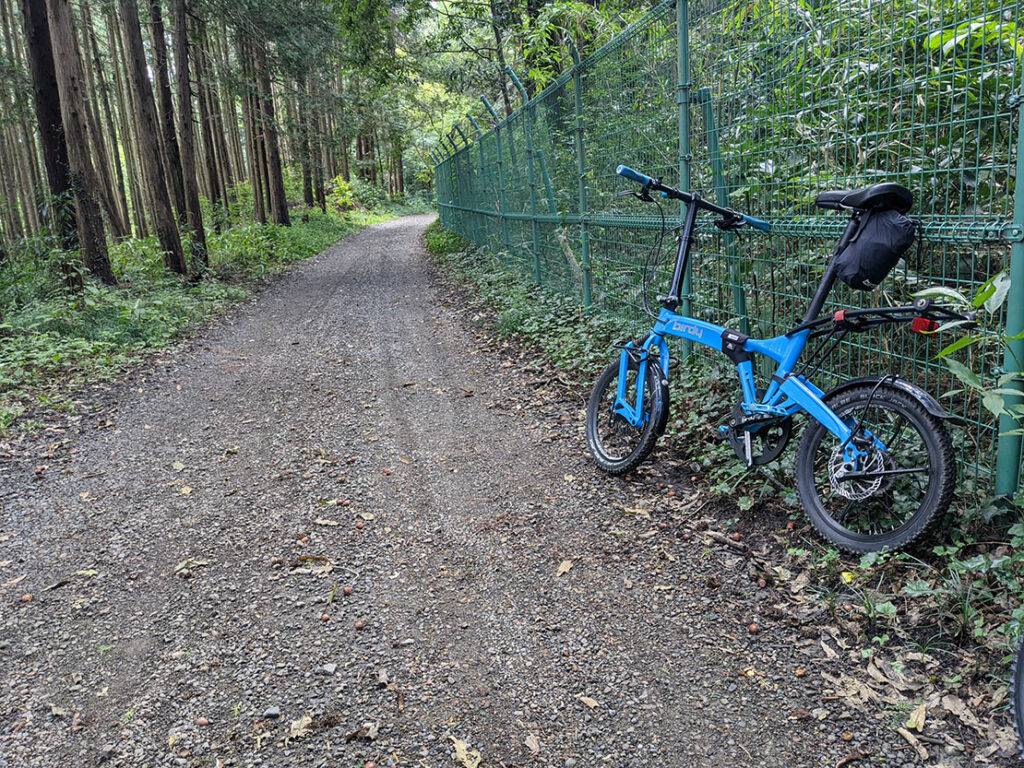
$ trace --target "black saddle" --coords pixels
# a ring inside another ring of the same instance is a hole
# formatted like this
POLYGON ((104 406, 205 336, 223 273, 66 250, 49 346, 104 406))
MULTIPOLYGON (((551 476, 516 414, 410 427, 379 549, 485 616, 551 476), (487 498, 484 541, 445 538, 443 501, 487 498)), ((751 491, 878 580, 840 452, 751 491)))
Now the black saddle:
POLYGON ((837 210, 849 209, 864 210, 894 210, 904 215, 913 206, 913 195, 908 189, 897 183, 885 182, 854 190, 843 190, 827 191, 819 194, 815 200, 815 205, 822 208, 837 210))

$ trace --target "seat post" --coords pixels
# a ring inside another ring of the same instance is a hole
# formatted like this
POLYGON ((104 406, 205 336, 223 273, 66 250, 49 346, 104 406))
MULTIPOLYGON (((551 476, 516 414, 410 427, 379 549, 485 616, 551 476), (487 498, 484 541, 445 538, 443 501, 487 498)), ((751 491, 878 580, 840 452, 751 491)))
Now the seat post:
POLYGON ((855 237, 859 230, 862 219, 862 211, 855 211, 835 248, 825 271, 801 323, 810 323, 818 317, 835 282, 837 269, 836 258, 849 244, 855 237))

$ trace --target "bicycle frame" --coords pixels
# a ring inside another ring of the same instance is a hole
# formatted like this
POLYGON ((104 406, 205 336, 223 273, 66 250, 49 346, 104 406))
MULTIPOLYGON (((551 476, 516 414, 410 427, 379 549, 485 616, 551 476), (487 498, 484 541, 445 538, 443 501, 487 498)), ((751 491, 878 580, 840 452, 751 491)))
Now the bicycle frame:
MULTIPOLYGON (((845 459, 851 460, 863 452, 854 447, 852 440, 853 429, 823 402, 824 392, 801 375, 792 374, 812 332, 810 328, 795 329, 786 334, 768 339, 757 339, 709 322, 675 313, 691 248, 695 221, 698 208, 716 209, 695 195, 691 199, 680 238, 670 292, 662 301, 663 305, 653 329, 639 349, 628 344, 621 354, 617 396, 614 410, 635 427, 644 423, 643 402, 648 363, 653 348, 657 346, 658 366, 667 373, 670 359, 667 337, 686 339, 726 354, 735 362, 743 396, 741 407, 749 415, 788 417, 804 411, 818 421, 845 446, 845 459), (766 356, 778 364, 765 395, 758 402, 751 354, 766 356), (641 350, 636 380, 635 407, 631 403, 626 384, 630 349, 641 350)), ((816 319, 836 278, 831 260, 804 317, 805 324, 816 319)), ((835 250, 841 250, 857 227, 852 220, 835 250)), ((885 451, 885 446, 872 436, 878 448, 885 451)))

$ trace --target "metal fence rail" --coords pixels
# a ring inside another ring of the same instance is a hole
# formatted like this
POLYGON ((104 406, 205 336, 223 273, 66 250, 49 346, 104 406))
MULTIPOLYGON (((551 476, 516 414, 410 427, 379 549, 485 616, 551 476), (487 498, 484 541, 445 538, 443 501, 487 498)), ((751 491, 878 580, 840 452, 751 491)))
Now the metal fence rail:
MULTIPOLYGON (((698 0, 688 4, 667 0, 575 66, 531 99, 510 71, 523 100, 518 109, 502 120, 483 96, 481 112, 451 133, 435 153, 437 195, 442 222, 549 289, 576 296, 586 305, 641 321, 640 266, 662 223, 656 211, 614 194, 625 186, 612 170, 620 162, 773 222, 773 237, 724 235, 706 224, 700 230, 681 311, 766 337, 786 331, 807 303, 845 221, 812 207, 817 192, 892 180, 915 192, 914 215, 922 221, 918 246, 878 291, 869 295, 838 288, 831 299, 835 307, 906 302, 910 294, 928 285, 944 285, 970 295, 988 278, 1006 269, 1013 281, 1006 305, 988 324, 1013 336, 1024 327, 1024 188, 1014 182, 1024 176, 1020 110, 1024 33, 1017 30, 1021 2, 990 0, 847 0, 821 4, 799 0, 698 0)), ((858 375, 899 372, 939 396, 961 387, 934 356, 944 341, 882 330, 846 342, 826 362, 825 371, 835 382, 858 375)), ((1021 442, 1007 416, 997 425, 976 394, 966 391, 942 401, 976 427, 959 437, 960 458, 977 490, 1013 494, 1021 479, 1021 442)), ((966 349, 960 359, 988 377, 1020 369, 1024 340, 1005 351, 997 344, 966 349)), ((664 210, 670 226, 678 224, 683 210, 664 210)))

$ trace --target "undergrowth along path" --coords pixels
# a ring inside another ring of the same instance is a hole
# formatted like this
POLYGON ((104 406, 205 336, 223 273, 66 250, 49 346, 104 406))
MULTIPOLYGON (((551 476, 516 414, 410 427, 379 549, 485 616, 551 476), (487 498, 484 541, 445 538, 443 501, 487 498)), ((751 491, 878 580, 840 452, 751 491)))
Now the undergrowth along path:
POLYGON ((71 434, 3 465, 0 525, 0 765, 240 765, 565 766, 775 766, 969 764, 967 756, 919 739, 914 747, 891 728, 909 716, 901 680, 883 665, 875 670, 893 684, 866 679, 812 602, 776 572, 769 585, 751 533, 740 543, 721 535, 710 498, 697 495, 681 477, 666 477, 660 502, 650 503, 650 489, 597 474, 583 454, 580 399, 569 397, 548 370, 528 363, 475 326, 459 297, 437 281, 420 243, 430 217, 408 217, 367 228, 307 262, 161 365, 118 386, 107 412, 78 422, 71 434))

